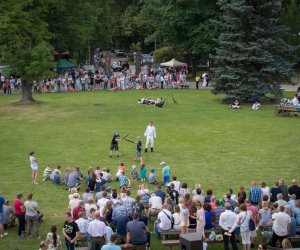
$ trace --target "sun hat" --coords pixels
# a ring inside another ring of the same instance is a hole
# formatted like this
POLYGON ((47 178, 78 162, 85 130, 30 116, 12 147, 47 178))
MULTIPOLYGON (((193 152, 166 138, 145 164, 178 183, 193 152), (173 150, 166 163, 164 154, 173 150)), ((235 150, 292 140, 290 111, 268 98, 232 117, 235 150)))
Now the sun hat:
POLYGON ((159 164, 162 165, 166 165, 165 161, 163 161, 159 164))

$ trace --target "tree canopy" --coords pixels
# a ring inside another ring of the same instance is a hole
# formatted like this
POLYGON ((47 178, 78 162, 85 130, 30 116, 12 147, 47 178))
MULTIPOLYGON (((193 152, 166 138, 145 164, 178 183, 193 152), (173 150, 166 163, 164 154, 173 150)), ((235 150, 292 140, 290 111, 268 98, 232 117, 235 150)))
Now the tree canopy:
POLYGON ((287 30, 284 26, 279 24, 279 19, 281 12, 281 1, 265 0, 257 0, 253 1, 247 0, 220 0, 219 3, 224 14, 222 19, 217 22, 220 31, 220 35, 217 41, 218 45, 216 50, 216 54, 213 58, 215 68, 214 69, 216 76, 216 84, 213 90, 214 95, 222 93, 231 99, 235 98, 252 101, 262 99, 269 93, 280 96, 282 92, 279 85, 289 80, 292 72, 292 64, 287 60, 293 57, 293 48, 283 40, 283 36, 287 34, 287 30))

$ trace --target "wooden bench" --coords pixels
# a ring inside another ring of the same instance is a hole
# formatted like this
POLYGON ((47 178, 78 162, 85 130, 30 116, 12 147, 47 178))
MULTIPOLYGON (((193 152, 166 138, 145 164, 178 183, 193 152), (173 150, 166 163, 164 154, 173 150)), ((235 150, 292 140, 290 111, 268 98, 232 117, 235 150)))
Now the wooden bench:
POLYGON ((298 116, 300 113, 300 109, 292 105, 288 105, 280 104, 281 105, 276 105, 275 112, 276 115, 279 116, 290 116, 288 115, 298 116))
POLYGON ((125 244, 122 245, 118 245, 120 246, 122 250, 136 250, 141 249, 139 250, 143 249, 147 249, 147 244, 139 245, 137 245, 129 244, 127 248, 125 244))
POLYGON ((292 242, 300 241, 300 235, 297 235, 293 236, 287 238, 292 242))
MULTIPOLYGON (((170 235, 174 235, 179 236, 181 234, 181 230, 176 230, 173 229, 169 230, 161 230, 159 231, 164 240, 170 235)), ((196 232, 196 229, 188 229, 188 233, 192 233, 196 232)))
MULTIPOLYGON (((180 232, 182 231, 178 230, 170 229, 172 230, 165 231, 163 230, 159 231, 164 240, 170 235, 174 235, 178 236, 182 233, 180 232)), ((213 231, 217 234, 221 234, 221 229, 206 229, 204 232, 207 237, 208 237, 209 234, 213 231)), ((195 233, 196 231, 197 230, 193 228, 189 228, 191 229, 188 229, 188 233, 195 233)))
MULTIPOLYGON (((171 250, 174 248, 172 247, 176 247, 180 245, 180 240, 162 240, 162 243, 164 247, 169 247, 170 249, 171 250)), ((205 241, 208 245, 213 244, 218 244, 223 243, 223 239, 222 241, 218 241, 214 240, 215 241, 205 240, 204 243, 205 241)))

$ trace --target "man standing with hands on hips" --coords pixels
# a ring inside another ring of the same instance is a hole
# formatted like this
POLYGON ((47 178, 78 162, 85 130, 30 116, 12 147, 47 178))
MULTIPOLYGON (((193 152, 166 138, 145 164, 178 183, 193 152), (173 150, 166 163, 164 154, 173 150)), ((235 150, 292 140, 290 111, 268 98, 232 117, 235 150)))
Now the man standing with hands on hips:
POLYGON ((145 152, 149 151, 148 150, 149 141, 151 144, 151 152, 155 151, 154 150, 154 138, 156 138, 156 130, 153 124, 153 122, 149 122, 149 123, 144 134, 144 135, 146 138, 145 152))

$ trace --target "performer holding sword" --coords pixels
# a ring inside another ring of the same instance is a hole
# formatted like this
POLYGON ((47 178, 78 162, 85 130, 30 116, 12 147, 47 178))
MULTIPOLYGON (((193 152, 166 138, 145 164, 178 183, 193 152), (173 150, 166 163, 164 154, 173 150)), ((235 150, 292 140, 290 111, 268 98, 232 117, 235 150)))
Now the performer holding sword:
POLYGON ((154 150, 154 138, 156 138, 156 130, 154 124, 153 126, 153 122, 149 122, 149 123, 144 134, 144 135, 146 138, 145 152, 149 151, 148 150, 149 141, 151 144, 151 152, 155 151, 154 150))

